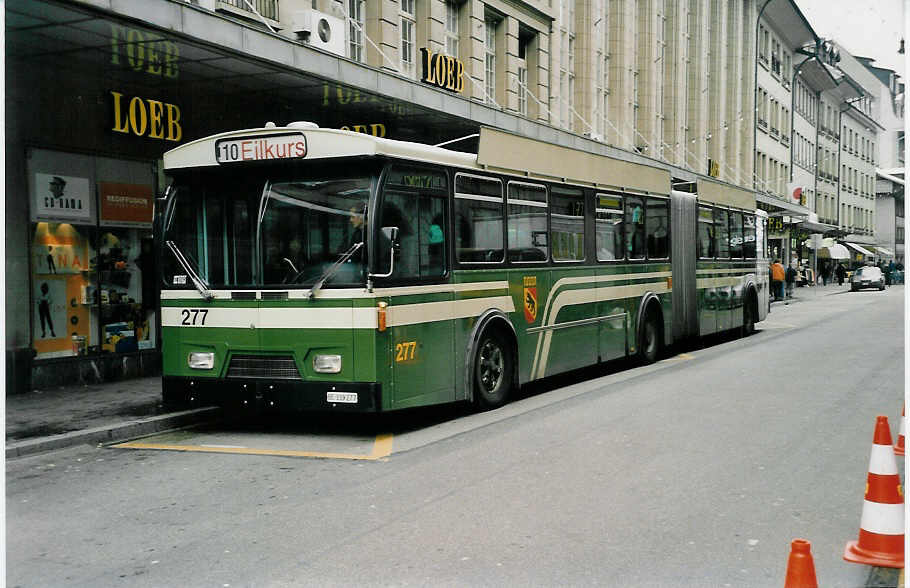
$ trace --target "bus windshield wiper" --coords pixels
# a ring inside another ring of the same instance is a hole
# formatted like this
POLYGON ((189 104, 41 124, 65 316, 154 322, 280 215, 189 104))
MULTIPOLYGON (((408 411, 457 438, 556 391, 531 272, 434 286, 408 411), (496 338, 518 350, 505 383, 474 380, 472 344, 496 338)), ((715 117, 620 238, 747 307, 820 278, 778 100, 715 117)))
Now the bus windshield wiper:
POLYGON ((167 240, 166 244, 180 264, 188 274, 195 287, 206 301, 210 301, 215 297, 208 289, 205 283, 192 268, 190 264, 176 245, 171 240, 167 240))
POLYGON ((308 295, 308 299, 313 299, 316 293, 328 279, 332 277, 344 263, 348 261, 353 254, 363 246, 363 241, 353 244, 333 265, 332 265, 324 272, 311 288, 308 295))

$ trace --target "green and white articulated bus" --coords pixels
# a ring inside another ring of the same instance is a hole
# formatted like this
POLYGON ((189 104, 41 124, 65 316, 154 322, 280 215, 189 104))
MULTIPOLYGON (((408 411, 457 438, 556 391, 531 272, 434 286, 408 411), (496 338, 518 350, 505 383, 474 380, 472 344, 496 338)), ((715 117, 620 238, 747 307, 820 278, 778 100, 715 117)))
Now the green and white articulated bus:
POLYGON ((719 182, 698 180, 696 193, 673 191, 668 170, 566 148, 486 128, 479 133, 477 155, 294 122, 283 128, 270 123, 263 128, 224 133, 191 142, 165 153, 164 164, 171 183, 156 207, 157 240, 160 246, 163 395, 167 403, 217 402, 226 406, 284 410, 387 411, 468 400, 485 409, 502 405, 518 386, 548 376, 629 356, 653 363, 669 344, 737 328, 747 335, 767 315, 769 288, 765 213, 755 209, 754 194, 719 182))

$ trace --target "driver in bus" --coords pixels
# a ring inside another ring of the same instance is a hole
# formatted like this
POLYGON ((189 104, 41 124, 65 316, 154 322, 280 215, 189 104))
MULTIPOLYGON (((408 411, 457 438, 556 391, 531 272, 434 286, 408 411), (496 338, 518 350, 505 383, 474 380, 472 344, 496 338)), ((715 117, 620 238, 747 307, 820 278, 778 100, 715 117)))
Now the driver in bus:
POLYGON ((349 209, 349 221, 351 229, 347 245, 347 249, 349 249, 358 243, 363 243, 361 247, 348 259, 348 262, 355 262, 359 263, 366 258, 366 203, 359 203, 352 205, 349 209))
POLYGON ((349 241, 350 247, 357 243, 365 241, 365 217, 366 207, 355 205, 350 207, 349 212, 350 214, 349 221, 352 228, 352 232, 349 241))

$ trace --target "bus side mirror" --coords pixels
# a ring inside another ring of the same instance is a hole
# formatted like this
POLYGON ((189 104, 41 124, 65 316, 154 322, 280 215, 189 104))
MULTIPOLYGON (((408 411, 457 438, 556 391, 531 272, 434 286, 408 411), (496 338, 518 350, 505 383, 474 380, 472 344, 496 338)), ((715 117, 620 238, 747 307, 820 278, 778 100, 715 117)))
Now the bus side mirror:
POLYGON ((394 259, 400 245, 398 241, 399 235, 399 231, 398 227, 382 227, 380 231, 379 241, 377 250, 379 262, 379 273, 374 274, 370 274, 370 278, 383 278, 390 277, 394 270, 394 259))

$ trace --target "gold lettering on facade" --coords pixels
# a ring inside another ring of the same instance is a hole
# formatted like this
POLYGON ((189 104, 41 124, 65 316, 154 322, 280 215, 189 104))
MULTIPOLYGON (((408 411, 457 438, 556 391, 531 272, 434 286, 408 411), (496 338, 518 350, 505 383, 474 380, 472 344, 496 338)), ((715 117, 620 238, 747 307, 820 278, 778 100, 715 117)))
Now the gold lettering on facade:
POLYGON ((111 130, 121 133, 179 142, 182 138, 182 128, 180 124, 181 113, 177 105, 150 99, 146 99, 136 96, 130 98, 128 106, 124 107, 124 96, 121 92, 110 91, 113 101, 114 124, 111 130), (165 119, 167 131, 165 135, 165 119))
POLYGON ((464 87, 464 64, 454 57, 442 54, 434 54, 429 48, 420 48, 423 66, 423 75, 420 81, 445 89, 456 92, 461 92, 464 87))
POLYGON ((347 125, 339 127, 342 130, 352 131, 370 135, 381 138, 386 136, 386 128, 384 124, 380 123, 373 123, 368 125, 364 124, 347 125))
POLYGON ((153 33, 110 23, 111 31, 110 41, 111 51, 111 65, 126 65, 135 71, 175 80, 178 76, 179 45, 171 41, 153 37, 153 33))

